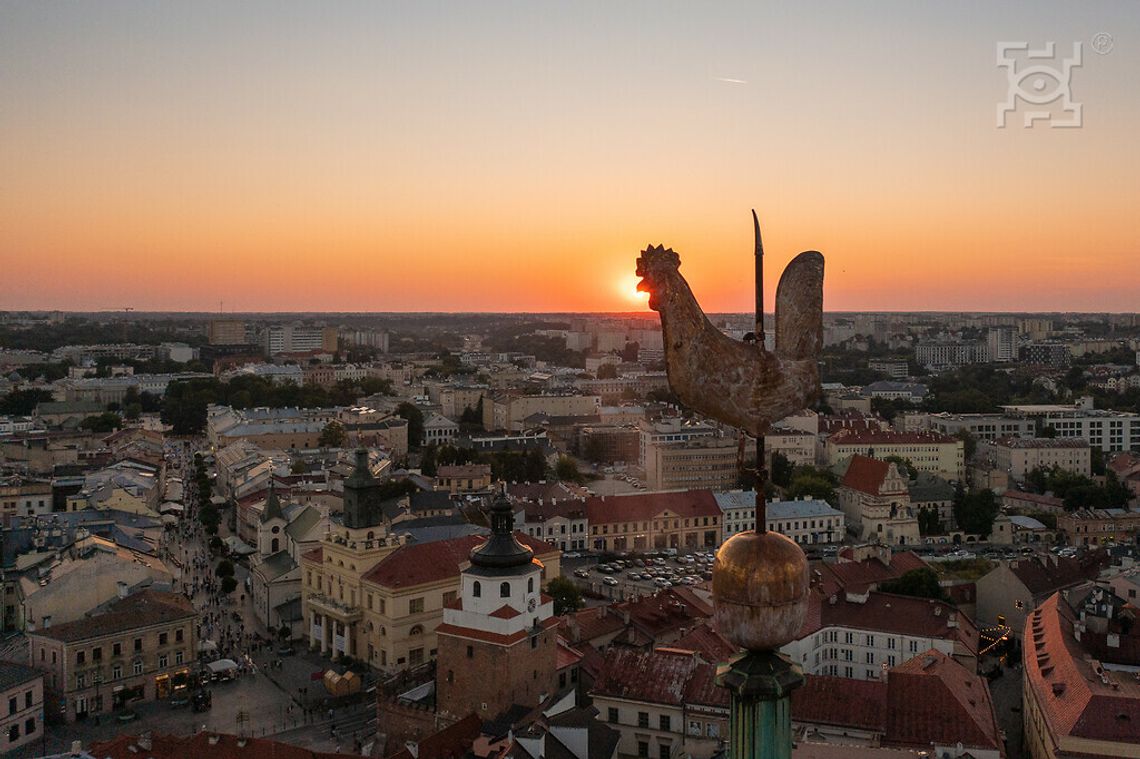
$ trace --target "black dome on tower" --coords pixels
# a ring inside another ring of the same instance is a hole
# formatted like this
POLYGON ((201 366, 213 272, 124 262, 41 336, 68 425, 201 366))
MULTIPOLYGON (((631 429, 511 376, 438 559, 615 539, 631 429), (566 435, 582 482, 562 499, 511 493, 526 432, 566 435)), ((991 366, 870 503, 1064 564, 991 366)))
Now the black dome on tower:
POLYGON ((533 550, 519 543, 514 534, 513 525, 513 513, 510 503, 505 494, 499 494, 491 507, 491 519, 492 535, 488 541, 472 550, 470 558, 472 564, 481 567, 498 569, 529 565, 533 559, 533 550))

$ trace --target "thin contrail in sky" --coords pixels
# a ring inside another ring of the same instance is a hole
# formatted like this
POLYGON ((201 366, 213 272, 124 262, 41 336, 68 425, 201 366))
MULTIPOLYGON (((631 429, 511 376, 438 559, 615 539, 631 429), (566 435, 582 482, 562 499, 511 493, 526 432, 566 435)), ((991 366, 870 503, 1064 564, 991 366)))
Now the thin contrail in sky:
POLYGON ((748 84, 748 81, 743 79, 724 77, 714 77, 715 80, 728 83, 739 84, 748 84))

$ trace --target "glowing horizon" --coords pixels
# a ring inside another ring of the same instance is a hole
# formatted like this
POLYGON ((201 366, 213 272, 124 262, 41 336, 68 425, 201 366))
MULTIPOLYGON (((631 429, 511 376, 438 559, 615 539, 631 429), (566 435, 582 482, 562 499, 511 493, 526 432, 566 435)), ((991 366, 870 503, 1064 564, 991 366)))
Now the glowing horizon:
POLYGON ((703 8, 638 2, 547 7, 345 3, 333 14, 311 2, 150 4, 107 0, 97 4, 10 4, 0 11, 0 98, 17 106, 0 113, 0 310, 109 310, 227 312, 625 312, 646 310, 644 297, 631 296, 635 258, 648 243, 672 246, 698 299, 708 312, 748 313, 752 300, 750 208, 757 208, 764 229, 769 305, 783 265, 801 250, 818 249, 827 257, 825 310, 836 311, 1140 311, 1140 231, 1132 218, 1140 193, 1140 155, 1133 143, 1140 102, 1131 79, 1140 66, 1140 8, 1124 5, 1090 10, 1062 2, 1041 3, 1029 14, 1011 4, 986 8, 916 6, 900 0, 858 7, 834 1, 798 8, 739 3, 703 8), (994 106, 1004 95, 1004 74, 994 66, 994 44, 1005 39, 1086 41, 1103 30, 1118 42, 1109 55, 1087 53, 1072 85, 1085 110, 1082 129, 995 129, 994 106))

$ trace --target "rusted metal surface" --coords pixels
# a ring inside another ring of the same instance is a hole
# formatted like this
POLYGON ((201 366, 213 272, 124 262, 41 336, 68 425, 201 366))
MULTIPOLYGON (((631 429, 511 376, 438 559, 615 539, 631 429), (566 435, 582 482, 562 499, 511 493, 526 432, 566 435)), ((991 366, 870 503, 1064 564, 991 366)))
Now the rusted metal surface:
POLYGON ((637 261, 638 289, 650 293, 649 306, 661 314, 669 386, 688 407, 760 437, 773 422, 808 406, 819 394, 818 356, 822 346, 822 295, 824 259, 817 251, 801 252, 785 269, 776 291, 776 341, 774 351, 767 351, 762 344, 751 344, 733 340, 714 327, 705 316, 683 276, 679 273, 680 258, 671 248, 649 246, 637 261))
POLYGON ((808 604, 809 573, 806 558, 794 541, 778 533, 743 532, 734 536, 724 543, 717 553, 713 571, 713 593, 715 600, 715 618, 717 630, 731 642, 749 651, 759 651, 776 649, 796 638, 803 624, 808 604))

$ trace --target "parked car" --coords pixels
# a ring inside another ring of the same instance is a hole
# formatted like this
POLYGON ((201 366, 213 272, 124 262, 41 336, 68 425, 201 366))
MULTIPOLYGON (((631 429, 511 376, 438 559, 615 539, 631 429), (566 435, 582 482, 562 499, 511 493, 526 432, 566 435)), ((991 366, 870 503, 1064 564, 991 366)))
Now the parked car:
POLYGON ((610 586, 616 586, 619 584, 616 578, 610 576, 606 576, 608 577, 603 578, 603 584, 610 586))

